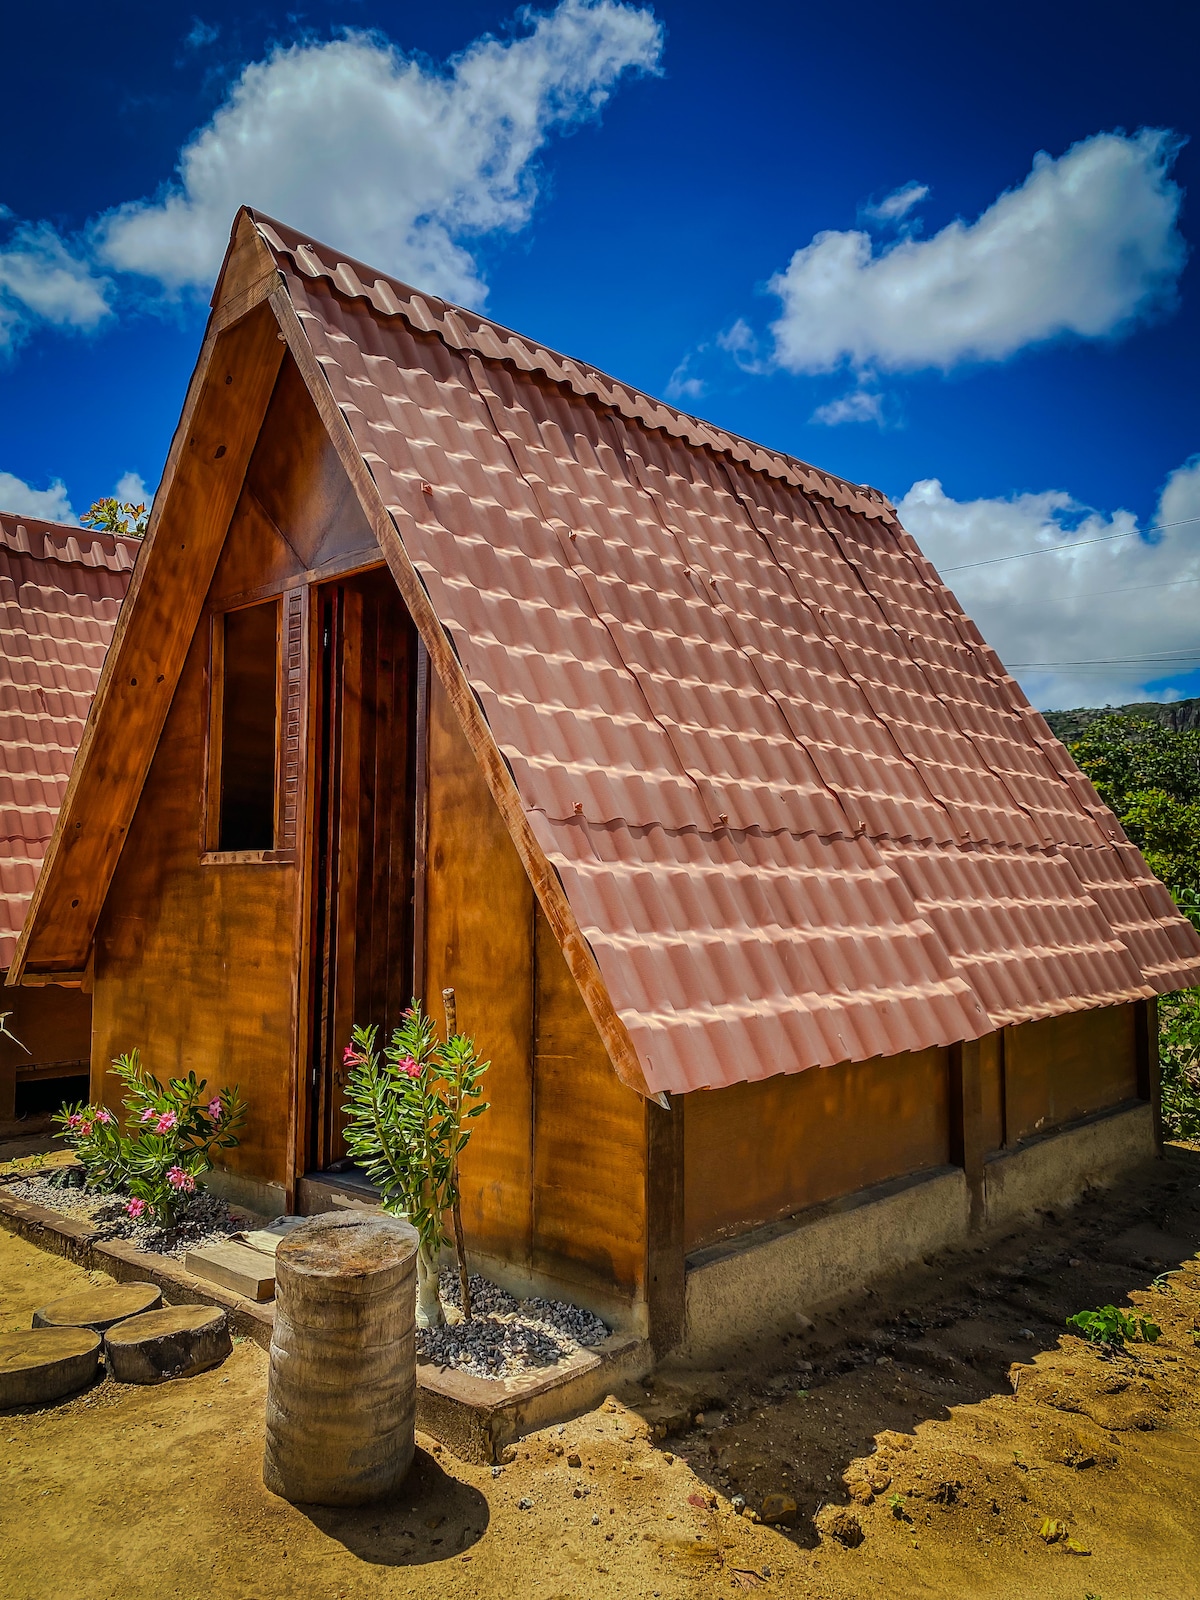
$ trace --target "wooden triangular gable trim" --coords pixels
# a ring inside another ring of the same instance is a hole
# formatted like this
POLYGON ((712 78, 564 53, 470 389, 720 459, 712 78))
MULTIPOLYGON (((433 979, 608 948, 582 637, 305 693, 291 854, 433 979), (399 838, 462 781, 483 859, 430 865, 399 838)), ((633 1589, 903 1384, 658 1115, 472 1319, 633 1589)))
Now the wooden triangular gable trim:
POLYGON ((286 347, 266 298, 282 278, 250 219, 244 212, 236 219, 217 304, 210 319, 128 591, 109 648, 57 820, 8 975, 8 984, 17 984, 30 966, 44 974, 83 968, 98 919, 163 728, 286 347))
POLYGON ((644 1097, 660 1099, 649 1091, 636 1050, 612 1002, 592 950, 582 932, 560 880, 533 833, 515 783, 448 636, 409 557, 400 534, 316 358, 285 285, 281 284, 268 296, 284 338, 356 494, 470 746, 570 970, 621 1080, 644 1097))

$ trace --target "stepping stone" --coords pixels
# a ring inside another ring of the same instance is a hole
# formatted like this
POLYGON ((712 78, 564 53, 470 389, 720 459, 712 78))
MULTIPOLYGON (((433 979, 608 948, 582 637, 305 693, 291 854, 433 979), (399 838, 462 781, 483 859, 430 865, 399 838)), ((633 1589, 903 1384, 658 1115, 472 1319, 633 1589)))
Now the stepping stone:
POLYGON ((88 1328, 101 1332, 130 1317, 156 1309, 162 1304, 161 1292, 155 1284, 135 1282, 108 1285, 77 1292, 48 1303, 33 1314, 32 1325, 34 1329, 75 1327, 88 1328))
POLYGON ((28 1405, 41 1405, 57 1400, 82 1388, 96 1375, 101 1349, 101 1336, 90 1328, 63 1327, 19 1331, 0 1334, 0 1408, 28 1405))
POLYGON ((229 1240, 214 1243, 188 1253, 185 1260, 185 1269, 198 1278, 224 1286, 249 1299, 259 1302, 270 1300, 275 1295, 275 1276, 274 1257, 248 1244, 229 1240))
POLYGON ((121 1382, 133 1384, 156 1384, 176 1378, 190 1376, 220 1363, 231 1351, 232 1343, 224 1310, 208 1306, 181 1305, 165 1307, 129 1318, 108 1330, 104 1341, 112 1377, 121 1382))

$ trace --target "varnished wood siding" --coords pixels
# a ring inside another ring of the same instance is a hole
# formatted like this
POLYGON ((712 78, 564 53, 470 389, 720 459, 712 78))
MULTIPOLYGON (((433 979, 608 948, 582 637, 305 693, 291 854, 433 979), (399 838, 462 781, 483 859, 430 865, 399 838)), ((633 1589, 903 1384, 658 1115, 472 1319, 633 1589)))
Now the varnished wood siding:
POLYGON ((604 1295, 634 1299, 643 1291, 645 1265, 645 1104, 619 1081, 546 920, 538 910, 524 868, 437 677, 431 684, 428 745, 429 794, 426 893, 426 1004, 440 1023, 442 987, 455 987, 460 1027, 474 1035, 493 1063, 484 1082, 491 1109, 478 1123, 462 1162, 464 1224, 469 1246, 522 1268, 604 1295))
POLYGON ((291 1179, 291 1129, 300 926, 298 867, 295 862, 203 864, 200 859, 202 793, 209 690, 207 667, 212 615, 232 605, 281 593, 310 574, 378 560, 378 547, 289 357, 279 375, 155 755, 97 929, 91 1066, 93 1095, 99 1092, 111 1057, 138 1045, 149 1068, 160 1076, 193 1070, 213 1087, 236 1080, 249 1101, 249 1121, 240 1146, 221 1156, 231 1173, 284 1184, 291 1179))
POLYGON ((1005 1030, 1005 1076, 1009 1143, 1131 1098, 1137 1095, 1137 1079, 1134 1005, 1079 1012, 1020 1025, 1005 1030))
MULTIPOLYGON (((282 864, 201 865, 199 849, 205 714, 207 629, 193 643, 97 929, 92 1052, 93 1094, 99 1094, 110 1059, 137 1046, 147 1067, 160 1078, 194 1071, 213 1087, 238 1082, 249 1104, 250 1118, 240 1146, 221 1155, 229 1171, 277 1183, 286 1182, 296 947, 294 933, 295 867, 282 864)), ((104 1098, 116 1104, 113 1079, 104 1098)))
POLYGON ((984 1037, 979 1043, 979 1063, 981 1094, 982 1134, 983 1150, 990 1153, 1003 1147, 1005 1140, 1005 1102, 1003 1033, 995 1032, 984 1037))
POLYGON ((455 988, 459 1026, 474 1036, 492 1064, 483 1083, 491 1108, 478 1122, 461 1164, 464 1227, 470 1246, 528 1269, 532 1245, 532 1178, 533 894, 529 881, 446 696, 435 675, 431 687, 428 734, 429 789, 426 894, 426 1006, 441 1027, 443 1020, 441 993, 446 986, 455 988))
POLYGON ((646 1102, 619 1080, 546 919, 539 910, 536 919, 536 1033, 534 1091, 534 1267, 560 1278, 600 1290, 616 1287, 632 1298, 643 1290, 646 1258, 646 1102))
POLYGON ((685 1171, 684 1231, 688 1250, 883 1180, 945 1164, 949 1161, 948 1051, 935 1049, 788 1075, 687 1096, 684 1117, 685 1171))

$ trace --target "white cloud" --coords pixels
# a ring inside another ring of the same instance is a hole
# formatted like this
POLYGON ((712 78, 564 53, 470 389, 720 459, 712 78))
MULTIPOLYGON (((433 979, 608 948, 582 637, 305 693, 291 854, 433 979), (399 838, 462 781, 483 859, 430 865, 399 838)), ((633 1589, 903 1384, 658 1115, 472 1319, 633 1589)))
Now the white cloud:
POLYGON ((59 480, 53 480, 49 488, 42 490, 33 489, 28 483, 12 474, 0 470, 0 511, 56 522, 75 522, 66 486, 59 480))
POLYGON ((1170 303, 1187 251, 1176 224, 1182 194, 1168 175, 1178 147, 1172 134, 1145 129, 1132 137, 1104 132, 1075 144, 1058 160, 1040 152, 1023 184, 1003 194, 974 222, 954 221, 929 240, 905 238, 876 254, 868 233, 856 231, 818 233, 769 284, 784 306, 773 327, 776 363, 795 372, 829 372, 845 362, 896 370, 951 366, 966 360, 1002 360, 1024 347, 1060 336, 1106 338, 1170 303))
POLYGON ((882 422, 883 395, 858 388, 817 408, 809 421, 830 426, 856 422, 882 422))
POLYGON ((49 223, 19 224, 0 253, 0 348, 10 345, 33 324, 40 321, 61 327, 91 330, 110 313, 107 281, 71 251, 49 223))
MULTIPOLYGON (((677 365, 667 382, 665 393, 667 399, 676 402, 684 400, 698 400, 705 394, 707 387, 704 379, 689 372, 693 354, 689 354, 677 365)), ((703 346, 695 354, 700 355, 707 347, 703 346)))
POLYGON ((553 130, 598 114, 624 72, 656 70, 663 31, 650 11, 611 0, 563 0, 549 14, 518 13, 528 32, 506 41, 480 37, 442 71, 405 54, 377 34, 351 33, 330 42, 292 45, 246 67, 210 123, 191 138, 178 159, 178 178, 155 199, 125 203, 99 220, 94 233, 100 258, 113 268, 148 276, 172 291, 213 281, 237 206, 248 202, 373 264, 449 297, 479 305, 487 294, 476 261, 462 242, 489 233, 519 230, 529 221, 537 195, 536 156, 553 130))
POLYGON ((897 506, 900 517, 1035 704, 1048 708, 1125 702, 1146 696, 1146 688, 1200 666, 1200 638, 1195 627, 1200 601, 1200 456, 1171 473, 1163 487, 1150 533, 1126 510, 1107 515, 1083 507, 1061 490, 1005 498, 954 501, 935 478, 914 484, 897 506), (1035 550, 1049 552, 1015 560, 995 559, 1035 550))
POLYGON ((913 181, 889 193, 879 202, 866 205, 863 209, 865 216, 882 223, 895 223, 904 218, 912 208, 928 197, 931 188, 927 185, 913 181))
POLYGON ((145 482, 139 473, 131 470, 124 473, 118 481, 113 492, 116 499, 123 503, 148 503, 150 497, 145 482))

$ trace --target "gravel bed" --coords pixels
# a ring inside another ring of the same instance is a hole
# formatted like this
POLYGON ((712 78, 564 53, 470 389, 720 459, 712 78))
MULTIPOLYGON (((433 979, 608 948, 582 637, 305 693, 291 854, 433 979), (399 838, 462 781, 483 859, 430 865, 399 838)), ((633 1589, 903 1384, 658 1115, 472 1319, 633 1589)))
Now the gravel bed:
MULTIPOLYGON (((470 1275, 473 1317, 468 1323, 451 1325, 439 1330, 417 1330, 417 1359, 483 1378, 512 1377, 555 1366, 584 1347, 599 1344, 609 1333, 608 1327, 589 1311, 561 1302, 535 1298, 519 1300, 480 1275, 470 1275)), ((440 1272, 440 1289, 444 1306, 460 1307, 459 1277, 456 1267, 440 1272)))
POLYGON ((39 1174, 6 1185, 6 1192, 22 1200, 67 1215, 84 1218, 96 1225, 98 1239, 127 1239, 141 1250, 182 1259, 191 1250, 223 1240, 247 1224, 232 1214, 225 1202, 201 1188, 181 1207, 175 1227, 166 1231, 151 1220, 130 1218, 124 1210, 129 1197, 120 1193, 104 1194, 83 1187, 61 1188, 39 1174))

